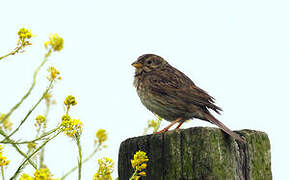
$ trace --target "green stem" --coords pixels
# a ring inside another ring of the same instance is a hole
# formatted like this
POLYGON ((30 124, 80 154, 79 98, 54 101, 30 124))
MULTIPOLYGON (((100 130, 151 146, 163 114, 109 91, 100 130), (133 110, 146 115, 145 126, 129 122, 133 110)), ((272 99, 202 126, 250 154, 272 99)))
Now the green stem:
MULTIPOLYGON (((49 113, 50 107, 50 103, 46 103, 46 110, 44 114, 44 117, 47 119, 49 113)), ((46 119, 46 121, 47 121, 47 120, 46 119)))
POLYGON ((162 118, 158 116, 157 119, 157 127, 154 128, 153 132, 157 132, 159 128, 162 121, 162 118))
POLYGON ((53 139, 63 131, 60 131, 58 132, 53 136, 47 140, 33 152, 22 162, 14 174, 11 179, 15 179, 23 168, 24 168, 27 161, 28 161, 40 150, 50 141, 53 139))
POLYGON ((33 77, 33 81, 31 86, 28 91, 17 104, 13 107, 12 108, 3 118, 0 122, 0 124, 2 123, 15 111, 23 102, 30 94, 35 85, 36 81, 36 78, 39 71, 42 66, 44 65, 51 53, 52 52, 51 49, 46 53, 48 54, 45 54, 45 58, 44 59, 41 63, 37 68, 34 73, 33 77))
POLYGON ((42 168, 44 163, 44 148, 43 148, 40 153, 39 162, 39 168, 42 168))
MULTIPOLYGON (((7 141, 11 142, 11 145, 25 158, 27 158, 27 155, 23 152, 21 151, 19 147, 15 144, 13 143, 14 141, 9 138, 7 138, 7 141)), ((37 165, 31 160, 29 158, 28 162, 36 169, 37 169, 37 165)), ((7 137, 7 135, 1 130, 0 129, 0 134, 5 137, 7 137)))
POLYGON ((131 176, 129 180, 134 180, 136 175, 137 175, 137 171, 138 173, 137 169, 136 169, 132 176, 131 176))
POLYGON ((43 94, 36 104, 33 106, 31 110, 29 110, 29 111, 25 117, 20 123, 16 129, 11 133, 8 135, 9 136, 2 141, 4 141, 8 138, 9 138, 17 132, 27 119, 29 116, 33 111, 40 103, 44 98, 48 92, 51 88, 53 83, 53 81, 50 81, 50 83, 48 87, 43 94))
POLYGON ((22 46, 18 46, 14 51, 12 51, 9 53, 1 57, 0 56, 0 60, 1 60, 11 55, 13 55, 19 52, 19 51, 22 47, 23 44, 20 45, 22 46))
POLYGON ((2 165, 1 168, 2 180, 5 180, 4 173, 4 169, 2 165))
MULTIPOLYGON (((89 156, 82 161, 82 165, 86 163, 88 161, 95 155, 98 150, 99 152, 100 147, 98 146, 89 156)), ((73 168, 60 178, 60 180, 63 180, 78 168, 78 166, 76 166, 73 168)))
POLYGON ((44 133, 40 136, 32 140, 28 141, 17 142, 12 140, 6 141, 8 140, 2 141, 0 141, 0 143, 5 144, 27 144, 32 142, 41 141, 39 140, 44 140, 43 138, 57 131, 60 127, 58 127, 56 128, 51 130, 45 133, 44 133))
POLYGON ((78 180, 81 180, 81 175, 82 161, 82 152, 80 142, 80 136, 78 135, 76 135, 76 139, 78 150, 79 157, 78 164, 78 180))
MULTIPOLYGON (((44 123, 43 130, 42 129, 43 135, 46 131, 46 127, 48 120, 48 115, 50 108, 50 103, 46 101, 46 110, 44 114, 45 119, 46 119, 44 123)), ((42 166, 43 168, 44 160, 44 156, 45 148, 43 148, 40 153, 39 162, 40 169, 42 166)))
POLYGON ((67 109, 66 113, 68 116, 68 113, 70 109, 70 105, 67 105, 67 109))

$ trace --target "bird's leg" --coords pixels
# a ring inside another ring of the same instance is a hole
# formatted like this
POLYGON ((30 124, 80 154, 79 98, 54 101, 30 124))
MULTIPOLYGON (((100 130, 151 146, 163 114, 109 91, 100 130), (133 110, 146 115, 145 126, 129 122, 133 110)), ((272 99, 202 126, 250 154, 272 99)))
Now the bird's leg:
POLYGON ((168 131, 169 128, 178 122, 182 120, 181 116, 180 118, 178 118, 166 127, 162 130, 157 132, 154 133, 156 134, 160 134, 168 131))
POLYGON ((179 129, 180 127, 184 122, 185 121, 181 121, 177 127, 174 129, 179 129))

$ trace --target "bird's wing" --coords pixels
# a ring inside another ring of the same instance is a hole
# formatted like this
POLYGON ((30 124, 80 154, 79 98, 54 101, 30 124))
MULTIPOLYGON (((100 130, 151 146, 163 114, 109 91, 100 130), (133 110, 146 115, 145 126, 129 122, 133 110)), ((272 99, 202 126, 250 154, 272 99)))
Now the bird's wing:
POLYGON ((160 94, 174 98, 181 99, 182 101, 196 105, 202 108, 209 108, 213 110, 218 113, 221 111, 221 108, 215 105, 214 102, 214 98, 212 97, 206 92, 200 88, 195 85, 186 75, 176 69, 172 69, 168 70, 165 70, 152 72, 152 73, 147 80, 151 81, 148 83, 149 87, 152 92, 153 93, 160 94))

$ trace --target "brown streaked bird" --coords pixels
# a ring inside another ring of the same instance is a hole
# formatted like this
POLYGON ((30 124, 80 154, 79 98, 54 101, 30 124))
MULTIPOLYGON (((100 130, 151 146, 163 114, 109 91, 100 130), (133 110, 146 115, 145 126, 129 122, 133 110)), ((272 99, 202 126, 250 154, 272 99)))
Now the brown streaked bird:
POLYGON ((150 54, 145 54, 141 56, 134 62, 132 64, 135 68, 134 86, 136 87, 137 93, 143 105, 152 112, 155 113, 166 120, 172 123, 157 133, 162 133, 167 131, 172 126, 177 123, 180 124, 175 128, 178 129, 183 123, 183 122, 189 119, 196 118, 207 121, 218 126, 220 128, 235 139, 241 142, 247 142, 237 134, 233 132, 211 114, 209 108, 219 114, 222 109, 215 105, 215 99, 203 90, 195 85, 192 80, 183 73, 170 65, 168 62, 158 55, 150 54))

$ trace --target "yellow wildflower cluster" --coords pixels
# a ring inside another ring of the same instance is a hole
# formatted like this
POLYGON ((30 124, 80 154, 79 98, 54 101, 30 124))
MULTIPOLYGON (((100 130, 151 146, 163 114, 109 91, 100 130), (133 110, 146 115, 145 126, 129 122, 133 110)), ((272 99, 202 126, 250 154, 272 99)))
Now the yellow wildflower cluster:
POLYGON ((106 158, 102 158, 98 160, 99 168, 96 174, 94 175, 93 180, 112 180, 111 173, 112 175, 114 163, 112 159, 105 157, 106 158))
POLYGON ((18 32, 18 38, 19 36, 18 44, 18 48, 17 46, 16 51, 15 51, 11 54, 14 54, 18 52, 20 51, 18 50, 23 50, 23 48, 29 45, 32 45, 32 43, 31 43, 26 39, 29 39, 34 36, 31 32, 31 30, 27 29, 23 27, 24 28, 21 28, 18 32))
POLYGON ((21 28, 18 32, 19 39, 23 41, 26 39, 30 39, 33 35, 32 36, 31 30, 27 29, 23 27, 24 28, 21 28))
POLYGON ((2 167, 8 165, 10 161, 6 159, 8 158, 4 156, 3 155, 3 146, 0 145, 0 166, 2 167))
POLYGON ((43 123, 45 128, 46 124, 45 121, 46 123, 46 118, 42 115, 38 115, 35 120, 36 120, 36 123, 34 125, 39 128, 40 128, 43 123))
POLYGON ((150 120, 148 121, 148 125, 145 129, 144 127, 144 131, 143 133, 144 135, 147 134, 148 130, 152 128, 153 130, 153 132, 157 132, 159 128, 162 121, 162 118, 159 116, 155 114, 157 119, 155 120, 150 120))
POLYGON ((162 121, 162 118, 160 116, 156 115, 157 116, 157 120, 153 120, 149 121, 148 126, 149 128, 153 128, 153 132, 157 132, 159 128, 162 121))
POLYGON ((75 135, 79 135, 81 134, 83 129, 83 125, 81 121, 78 119, 73 119, 67 114, 66 114, 62 116, 62 120, 61 125, 62 126, 65 133, 70 137, 74 137, 75 135))
POLYGON ((25 173, 21 175, 19 179, 20 180, 34 180, 34 178, 29 175, 25 173))
POLYGON ((46 49, 50 48, 55 51, 59 51, 62 50, 64 41, 63 38, 61 38, 56 32, 53 36, 52 33, 49 37, 49 41, 46 41, 44 44, 44 45, 46 49))
POLYGON ((36 148, 36 143, 35 142, 31 142, 27 144, 27 147, 29 151, 31 151, 36 148))
POLYGON ((53 176, 48 168, 39 168, 41 169, 37 169, 34 173, 34 177, 33 177, 29 175, 24 173, 24 175, 23 173, 19 179, 20 180, 59 180, 59 178, 52 178, 52 176, 53 176))
POLYGON ((68 96, 67 96, 64 102, 65 105, 68 106, 72 105, 73 106, 77 104, 77 103, 74 96, 70 95, 68 96))
POLYGON ((105 129, 99 129, 96 133, 96 135, 95 144, 102 145, 107 139, 107 133, 105 129))
POLYGON ((83 129, 82 128, 83 124, 82 123, 79 119, 72 119, 68 114, 71 105, 73 106, 77 104, 77 103, 74 96, 70 95, 69 96, 68 95, 64 101, 65 106, 66 104, 67 110, 66 114, 62 116, 62 121, 61 125, 63 128, 63 129, 68 136, 73 137, 76 135, 80 135, 81 134, 83 129))
POLYGON ((11 55, 15 55, 16 53, 20 53, 24 52, 24 48, 27 46, 32 45, 32 43, 27 40, 34 36, 29 29, 23 28, 21 28, 18 32, 18 39, 17 46, 14 50, 7 54, 3 56, 0 56, 0 60, 7 57, 11 55))
POLYGON ((158 122, 154 120, 149 120, 148 123, 148 127, 150 128, 154 128, 154 129, 158 127, 158 122))
POLYGON ((49 169, 47 168, 40 168, 40 169, 35 171, 34 176, 35 176, 34 179, 37 180, 56 180, 59 178, 54 179, 56 178, 52 178, 53 175, 51 174, 49 169))
MULTIPOLYGON (((9 117, 7 118, 3 121, 3 128, 10 131, 12 130, 13 123, 10 121, 9 117)), ((4 118, 6 114, 2 113, 0 116, 0 121, 4 118)))
POLYGON ((51 74, 47 77, 49 81, 55 80, 56 79, 61 80, 61 77, 59 76, 60 72, 54 67, 52 66, 48 68, 48 72, 51 74))
POLYGON ((145 170, 147 166, 146 162, 150 161, 149 160, 146 154, 147 153, 142 151, 138 151, 134 154, 134 158, 135 159, 131 160, 131 164, 137 174, 134 178, 135 179, 139 179, 141 175, 142 176, 146 176, 146 173, 142 170, 145 170))

